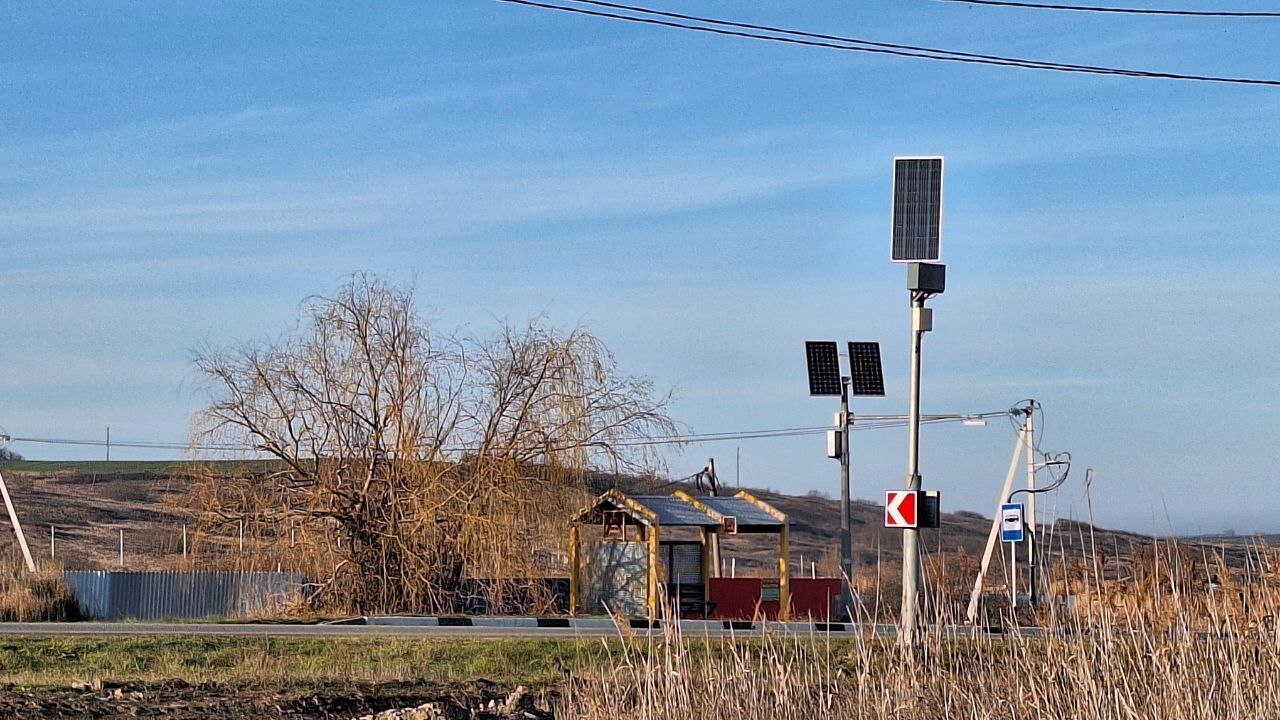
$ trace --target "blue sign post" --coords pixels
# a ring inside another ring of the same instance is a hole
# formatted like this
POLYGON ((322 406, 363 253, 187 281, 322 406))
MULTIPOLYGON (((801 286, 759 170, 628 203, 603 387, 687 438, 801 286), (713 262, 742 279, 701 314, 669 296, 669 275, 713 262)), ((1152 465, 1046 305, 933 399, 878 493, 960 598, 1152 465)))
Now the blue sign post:
POLYGON ((1016 503, 1006 503, 1001 505, 1000 517, 1001 527, 1001 541, 1011 543, 1018 543, 1024 541, 1023 505, 1016 503))

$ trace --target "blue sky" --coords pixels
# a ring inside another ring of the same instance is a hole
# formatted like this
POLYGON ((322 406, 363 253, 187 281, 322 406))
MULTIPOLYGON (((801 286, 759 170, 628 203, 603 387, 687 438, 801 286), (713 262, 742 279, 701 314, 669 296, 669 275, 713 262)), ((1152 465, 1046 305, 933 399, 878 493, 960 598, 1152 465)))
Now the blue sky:
MULTIPOLYGON (((892 156, 942 153, 948 160, 944 250, 950 277, 925 346, 925 411, 996 410, 1033 396, 1045 405, 1045 444, 1098 471, 1093 498, 1100 523, 1160 531, 1279 530, 1280 502, 1267 495, 1280 369, 1275 218, 1280 212, 1280 89, 1063 75, 780 46, 575 17, 481 0, 373 4, 0 3, 0 425, 15 436, 93 438, 184 440, 205 392, 190 366, 193 347, 278 336, 292 326, 302 297, 331 290, 357 269, 412 283, 443 325, 482 331, 543 312, 560 325, 587 324, 609 343, 626 369, 677 389, 676 417, 697 433, 829 423, 832 402, 806 396, 802 342, 812 338, 881 340, 889 397, 858 401, 855 411, 885 413, 905 410, 908 321, 903 269, 886 262, 892 156)), ((1060 61, 1239 76, 1278 77, 1274 21, 1137 18, 981 8, 922 0, 754 4, 664 0, 667 9, 867 38, 1060 61)), ((925 429, 921 472, 949 508, 990 512, 1015 438, 1005 424, 925 429)), ((743 484, 836 493, 837 469, 816 437, 698 445, 670 458, 672 473, 690 474, 713 454, 731 477, 739 447, 743 484)), ((902 482, 906 435, 884 430, 855 435, 855 495, 874 499, 902 482)), ((1041 507, 1084 514, 1078 480, 1041 507)), ((17 445, 30 458, 97 457, 101 451, 17 445)))

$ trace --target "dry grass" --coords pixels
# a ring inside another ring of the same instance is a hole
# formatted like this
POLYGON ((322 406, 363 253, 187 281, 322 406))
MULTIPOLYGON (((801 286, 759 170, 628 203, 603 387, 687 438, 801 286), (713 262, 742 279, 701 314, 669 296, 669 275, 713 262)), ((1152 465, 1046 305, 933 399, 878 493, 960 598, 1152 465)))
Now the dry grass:
POLYGON ((671 638, 630 648, 615 665, 580 678, 567 689, 560 716, 581 720, 623 717, 656 720, 697 717, 767 718, 809 720, 820 718, 1079 718, 1091 720, 1106 718, 1280 718, 1280 653, 1275 636, 1252 634, 1231 638, 1205 638, 1190 634, 1140 633, 1108 626, 1088 635, 1045 638, 949 639, 932 636, 915 653, 902 652, 892 640, 867 640, 852 647, 831 645, 824 638, 774 637, 758 643, 689 642, 671 638))
POLYGON ((28 572, 20 556, 13 552, 3 554, 4 560, 0 564, 0 622, 66 621, 80 619, 76 602, 62 576, 61 569, 47 568, 33 574, 28 572))
MULTIPOLYGON (((647 720, 706 717, 814 720, 818 718, 1021 718, 1139 719, 1280 718, 1280 635, 1273 620, 1280 608, 1276 557, 1259 549, 1247 573, 1231 573, 1208 556, 1197 558, 1172 543, 1130 559, 1121 578, 1103 571, 1102 564, 1060 565, 1054 583, 1075 593, 1075 603, 1053 605, 1015 619, 1005 612, 1005 625, 1032 622, 1046 630, 1041 634, 947 636, 936 629, 958 620, 960 582, 952 589, 935 577, 925 613, 932 629, 914 651, 900 648, 893 639, 865 638, 849 645, 823 636, 776 635, 757 642, 726 643, 669 636, 649 641, 633 639, 613 663, 580 677, 567 688, 560 716, 577 720, 625 717, 647 720)), ((885 603, 876 599, 867 616, 882 615, 885 603)))

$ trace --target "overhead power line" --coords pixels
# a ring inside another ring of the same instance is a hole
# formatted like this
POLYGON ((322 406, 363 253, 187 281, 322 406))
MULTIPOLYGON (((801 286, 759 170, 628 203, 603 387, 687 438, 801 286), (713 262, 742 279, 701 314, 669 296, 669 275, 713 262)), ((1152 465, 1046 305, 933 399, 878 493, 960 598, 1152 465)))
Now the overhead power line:
MULTIPOLYGON (((701 443, 791 437, 824 433, 832 428, 823 426, 812 426, 742 431, 674 435, 621 441, 610 445, 622 447, 701 443)), ((169 441, 113 441, 109 445, 122 448, 219 452, 260 452, 261 448, 239 444, 223 443, 184 443, 169 441)), ((859 418, 850 429, 854 431, 867 431, 906 426, 906 415, 869 415, 859 418)), ((939 414, 922 416, 922 423, 929 424, 949 423, 982 420, 1011 415, 1011 409, 991 412, 964 414, 939 414)), ((93 447, 102 447, 108 444, 103 440, 85 440, 13 436, 0 436, 0 440, 22 443, 93 447)), ((459 451, 469 450, 464 447, 452 449, 459 451)))
POLYGON ((976 5, 1028 9, 1123 14, 1222 18, 1280 18, 1280 11, 1222 11, 1115 7, 1026 2, 1011 0, 940 0, 938 1, 976 5))
POLYGON ((964 52, 921 46, 890 43, 703 17, 597 0, 562 0, 576 5, 536 0, 497 0, 503 2, 547 10, 675 29, 802 46, 930 60, 1059 72, 1156 79, 1280 87, 1280 79, 1262 79, 1179 73, 1053 62, 1005 56, 964 52))

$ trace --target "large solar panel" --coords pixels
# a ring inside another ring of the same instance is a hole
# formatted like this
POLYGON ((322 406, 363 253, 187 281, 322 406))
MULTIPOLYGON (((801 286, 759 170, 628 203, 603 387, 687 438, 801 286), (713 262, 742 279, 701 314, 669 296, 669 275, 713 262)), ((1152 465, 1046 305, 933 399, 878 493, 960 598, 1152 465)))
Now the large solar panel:
POLYGON ((839 396, 843 394, 837 343, 833 341, 806 341, 805 345, 810 395, 821 396, 832 395, 839 396))
POLYGON ((884 396, 885 392, 879 342, 849 342, 850 374, 851 394, 855 396, 884 396))
POLYGON ((940 156, 920 158, 895 158, 892 225, 891 259, 896 262, 935 262, 940 260, 943 160, 940 156))

